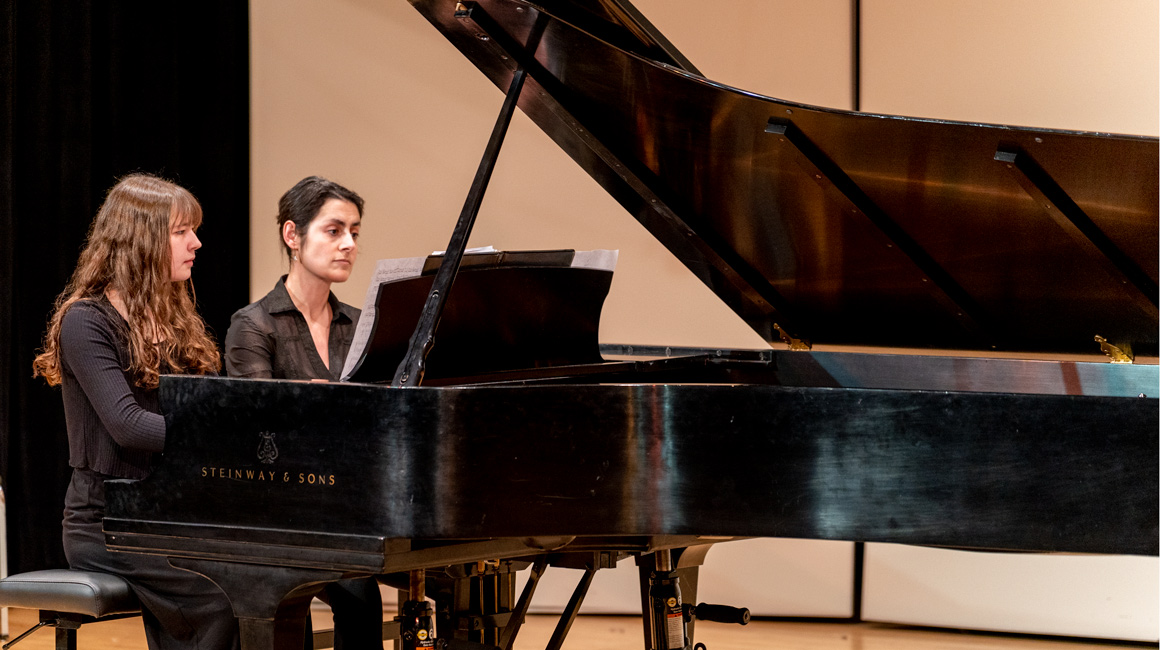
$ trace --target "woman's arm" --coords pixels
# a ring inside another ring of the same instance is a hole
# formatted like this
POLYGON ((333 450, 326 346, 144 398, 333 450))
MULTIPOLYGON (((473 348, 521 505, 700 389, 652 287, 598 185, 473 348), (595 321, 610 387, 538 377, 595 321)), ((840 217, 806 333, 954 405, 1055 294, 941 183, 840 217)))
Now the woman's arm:
POLYGON ((81 301, 69 308, 62 320, 60 335, 60 351, 67 368, 74 375, 101 422, 115 442, 123 447, 161 453, 165 440, 165 422, 162 415, 145 410, 136 400, 126 379, 120 362, 114 333, 106 315, 93 305, 81 301))
POLYGON ((251 378, 272 378, 273 374, 274 338, 269 334, 269 328, 261 328, 249 315, 238 311, 232 318, 225 340, 225 365, 228 377, 251 378))

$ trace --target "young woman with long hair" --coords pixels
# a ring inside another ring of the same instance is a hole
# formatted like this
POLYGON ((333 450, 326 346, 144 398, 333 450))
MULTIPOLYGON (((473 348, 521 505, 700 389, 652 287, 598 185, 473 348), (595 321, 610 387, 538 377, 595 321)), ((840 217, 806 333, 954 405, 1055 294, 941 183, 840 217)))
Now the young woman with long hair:
POLYGON ((218 649, 239 647, 238 625, 226 596, 206 578, 170 566, 164 557, 109 552, 105 546, 102 524, 105 503, 104 480, 112 478, 144 479, 158 460, 165 443, 165 421, 159 410, 156 390, 161 373, 215 374, 220 368, 217 348, 195 308, 190 283, 193 263, 201 244, 195 232, 202 220, 201 206, 187 190, 149 174, 126 175, 111 189, 92 224, 71 280, 57 300, 41 353, 34 359, 34 373, 62 388, 72 476, 65 500, 63 542, 71 568, 112 573, 126 578, 141 601, 147 641, 151 649, 189 648, 218 649))
MULTIPOLYGON (((358 194, 338 184, 313 175, 300 181, 280 198, 277 218, 280 238, 289 261, 289 270, 266 296, 234 313, 225 341, 225 363, 228 376, 246 378, 303 379, 336 381, 340 379, 344 363, 361 311, 336 299, 330 285, 347 281, 356 258, 364 202, 358 194)), ((382 603, 377 581, 369 578, 338 581, 327 586, 318 596, 332 605, 336 650, 381 650, 382 603)))

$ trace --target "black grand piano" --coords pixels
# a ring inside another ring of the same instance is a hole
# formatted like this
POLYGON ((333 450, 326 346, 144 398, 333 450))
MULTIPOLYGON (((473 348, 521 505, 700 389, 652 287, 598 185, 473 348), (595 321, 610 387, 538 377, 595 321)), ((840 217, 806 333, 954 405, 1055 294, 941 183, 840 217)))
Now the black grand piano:
POLYGON ((736 615, 694 604, 696 567, 708 546, 741 537, 772 536, 1032 551, 1157 555, 1158 547, 1158 151, 1157 139, 850 113, 757 96, 707 80, 625 0, 410 0, 415 7, 507 96, 461 216, 395 371, 344 384, 164 377, 160 393, 170 432, 162 464, 146 480, 108 485, 107 544, 118 551, 160 554, 217 582, 234 603, 247 649, 298 644, 308 598, 324 581, 373 574, 437 601, 434 625, 427 610, 405 611, 396 631, 410 647, 432 647, 431 625, 444 648, 510 648, 538 576, 550 566, 584 569, 574 597, 551 644, 558 648, 594 571, 633 556, 641 567, 646 648, 692 647, 690 620, 736 615), (439 320, 464 258, 463 250, 511 114, 520 108, 771 346, 758 352, 604 346, 584 353, 616 360, 582 363, 561 359, 494 369, 435 363, 439 320), (915 355, 813 351, 810 344, 943 350, 915 355), (529 566, 533 578, 517 601, 511 574, 529 566), (1074 362, 1074 354, 1102 351, 1108 356, 1074 362))

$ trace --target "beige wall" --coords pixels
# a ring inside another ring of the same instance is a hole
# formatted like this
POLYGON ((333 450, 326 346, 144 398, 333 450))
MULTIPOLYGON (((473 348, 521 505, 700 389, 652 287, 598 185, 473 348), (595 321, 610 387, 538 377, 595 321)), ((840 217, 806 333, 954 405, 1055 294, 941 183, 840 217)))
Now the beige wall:
MULTIPOLYGON (((375 259, 421 255, 446 246, 503 96, 404 0, 252 0, 252 129, 251 298, 261 297, 284 270, 273 220, 278 196, 303 176, 319 173, 357 190, 367 201, 360 258, 351 280, 335 290, 342 300, 360 306, 375 259)), ((863 0, 863 110, 979 121, 1157 134, 1157 9, 1154 0, 931 3, 920 0, 863 0)), ((602 323, 601 341, 758 348, 764 344, 526 118, 516 115, 470 243, 505 248, 618 248, 622 254, 602 323)), ((847 0, 637 0, 636 5, 709 78, 780 98, 839 108, 851 107, 850 4, 847 0)))
POLYGON ((969 121, 1157 136, 1160 116, 1160 4, 1153 0, 974 0, 967 2, 923 2, 916 0, 863 0, 863 81, 862 106, 863 111, 969 121))

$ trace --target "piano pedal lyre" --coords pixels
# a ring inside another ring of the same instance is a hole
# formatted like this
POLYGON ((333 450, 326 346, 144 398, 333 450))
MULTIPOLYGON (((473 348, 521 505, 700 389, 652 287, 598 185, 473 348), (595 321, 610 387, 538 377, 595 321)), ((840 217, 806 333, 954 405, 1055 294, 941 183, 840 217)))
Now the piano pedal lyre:
POLYGON ((688 634, 688 622, 699 620, 746 625, 750 619, 749 609, 702 603, 695 606, 683 603, 678 576, 673 566, 671 550, 655 551, 656 570, 649 575, 649 610, 646 615, 651 617, 652 640, 650 650, 708 650, 704 643, 693 644, 688 634))

